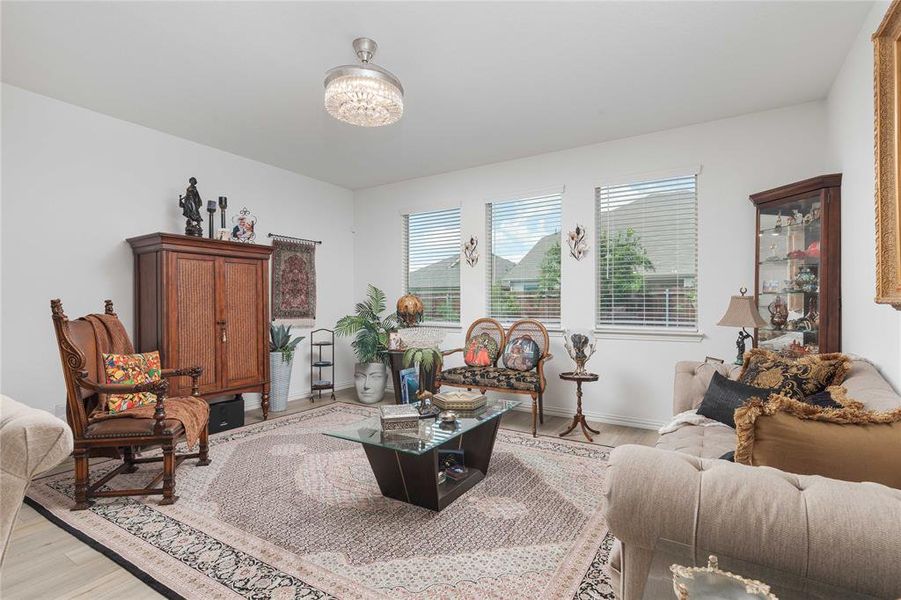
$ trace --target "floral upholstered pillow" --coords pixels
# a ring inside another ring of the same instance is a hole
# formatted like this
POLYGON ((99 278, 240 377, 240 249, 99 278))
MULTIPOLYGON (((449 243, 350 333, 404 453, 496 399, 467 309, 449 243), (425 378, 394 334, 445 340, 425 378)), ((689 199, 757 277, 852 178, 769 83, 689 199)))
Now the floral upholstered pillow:
MULTIPOLYGON (((155 351, 149 353, 128 355, 116 354, 103 354, 103 358, 107 382, 113 384, 128 384, 132 385, 154 381, 159 381, 161 377, 161 366, 159 353, 155 351)), ((110 394, 107 403, 107 411, 112 414, 118 413, 132 408, 156 402, 156 395, 147 392, 132 394, 110 394)))
POLYGON ((739 381, 756 387, 773 389, 777 393, 799 400, 823 391, 828 387, 840 385, 851 367, 851 360, 846 356, 839 353, 812 355, 795 358, 786 358, 768 350, 757 348, 747 353, 739 381))
POLYGON ((486 332, 483 332, 477 336, 470 339, 465 349, 464 360, 467 366, 485 367, 495 365, 499 352, 499 346, 497 341, 486 332))

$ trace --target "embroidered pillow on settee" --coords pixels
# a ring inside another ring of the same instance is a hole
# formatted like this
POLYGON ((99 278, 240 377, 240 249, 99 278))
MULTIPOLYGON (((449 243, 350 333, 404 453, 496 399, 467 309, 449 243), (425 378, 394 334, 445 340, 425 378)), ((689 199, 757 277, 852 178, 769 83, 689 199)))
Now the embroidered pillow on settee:
POLYGON ((523 335, 510 340, 506 345, 503 356, 503 363, 505 367, 518 371, 529 371, 535 368, 541 355, 540 349, 537 343, 528 335, 523 335))
MULTIPOLYGON (((161 365, 159 352, 155 351, 150 353, 128 355, 116 354, 103 354, 103 358, 107 382, 113 384, 137 384, 161 380, 161 365)), ((156 403, 156 395, 148 392, 132 394, 110 394, 107 403, 107 411, 112 414, 118 413, 135 407, 156 403)))
POLYGON ((487 333, 483 332, 470 340, 466 347, 464 355, 464 361, 467 366, 480 367, 485 367, 494 365, 497 359, 499 351, 499 347, 498 342, 487 333))

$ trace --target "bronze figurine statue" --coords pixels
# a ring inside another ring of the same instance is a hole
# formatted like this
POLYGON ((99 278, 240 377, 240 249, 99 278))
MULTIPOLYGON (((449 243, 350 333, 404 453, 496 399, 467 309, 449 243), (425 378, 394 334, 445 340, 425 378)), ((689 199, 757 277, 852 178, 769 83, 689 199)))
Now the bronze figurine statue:
POLYGON ((201 223, 203 220, 200 211, 202 204, 202 199, 196 187, 197 182, 196 178, 191 177, 184 196, 179 196, 179 207, 182 208, 182 213, 186 220, 185 234, 189 236, 203 237, 203 231, 201 223))

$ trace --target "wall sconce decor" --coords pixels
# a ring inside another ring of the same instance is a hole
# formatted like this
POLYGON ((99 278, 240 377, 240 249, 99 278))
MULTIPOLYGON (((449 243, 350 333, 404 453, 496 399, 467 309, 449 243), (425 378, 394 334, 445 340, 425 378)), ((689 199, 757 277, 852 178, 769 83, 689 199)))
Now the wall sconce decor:
POLYGON ((577 260, 581 261, 584 257, 588 255, 589 246, 585 240, 586 232, 584 227, 578 224, 577 224, 575 229, 568 233, 568 243, 571 255, 577 260))
POLYGON ((470 239, 463 244, 463 252, 466 262, 470 267, 474 267, 478 263, 479 257, 479 253, 477 249, 478 245, 478 240, 476 236, 471 236, 470 239))

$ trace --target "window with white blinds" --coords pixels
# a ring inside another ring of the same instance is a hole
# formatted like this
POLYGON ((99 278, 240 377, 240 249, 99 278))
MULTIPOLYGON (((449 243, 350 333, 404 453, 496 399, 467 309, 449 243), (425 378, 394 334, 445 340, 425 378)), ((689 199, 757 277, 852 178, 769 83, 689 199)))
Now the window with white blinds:
POLYGON ((487 267, 489 316, 507 324, 522 318, 534 318, 549 326, 560 325, 561 207, 561 193, 486 204, 488 263, 487 267))
POLYGON ((406 292, 417 295, 424 303, 424 322, 458 324, 460 320, 460 255, 461 249, 460 226, 460 208, 404 215, 404 235, 405 257, 404 272, 406 292))
POLYGON ((697 191, 697 177, 693 175, 596 188, 597 269, 597 324, 599 328, 622 329, 634 328, 697 331, 697 250, 698 246, 697 191))

